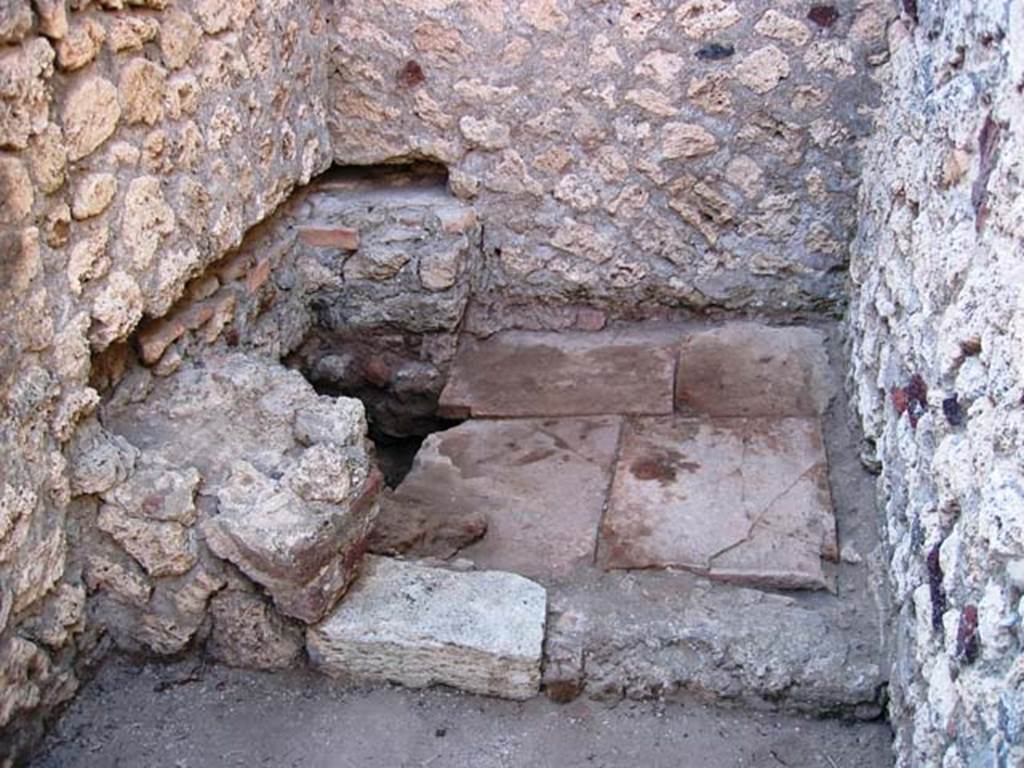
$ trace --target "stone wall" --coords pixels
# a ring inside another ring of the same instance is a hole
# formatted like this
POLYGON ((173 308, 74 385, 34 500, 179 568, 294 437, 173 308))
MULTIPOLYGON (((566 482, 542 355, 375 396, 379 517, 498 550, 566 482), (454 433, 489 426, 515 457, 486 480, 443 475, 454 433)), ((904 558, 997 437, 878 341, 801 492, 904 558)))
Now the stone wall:
POLYGON ((867 458, 880 463, 879 493, 892 587, 895 658, 890 687, 899 765, 1004 766, 1024 764, 1024 382, 1024 95, 1024 6, 1018 0, 946 1, 919 5, 907 0, 900 20, 889 29, 891 60, 881 73, 886 102, 876 117, 876 131, 865 156, 859 228, 851 265, 852 383, 870 445, 867 458))
POLYGON ((838 305, 859 159, 855 141, 868 127, 859 109, 877 90, 862 75, 881 54, 886 7, 872 3, 762 5, 754 1, 610 2, 408 0, 351 4, 301 0, 16 0, 0 4, 0 445, 0 719, 3 752, 16 754, 34 735, 39 718, 75 692, 80 664, 111 646, 173 654, 207 634, 214 654, 238 662, 246 649, 221 642, 217 626, 262 626, 270 656, 248 655, 251 663, 273 666, 293 658, 295 628, 256 596, 258 566, 224 565, 202 543, 210 495, 189 466, 127 441, 97 418, 102 398, 174 389, 166 377, 193 375, 200 348, 242 347, 276 360, 308 340, 321 344, 300 363, 328 360, 323 350, 364 317, 414 331, 360 372, 394 397, 429 409, 471 294, 479 296, 475 326, 488 331, 505 321, 494 297, 572 305, 571 311, 537 316, 537 324, 600 328, 603 309, 643 306, 789 311, 838 305), (421 160, 447 165, 449 192, 415 215, 428 245, 412 256, 385 239, 397 223, 377 212, 335 211, 288 196, 328 166, 421 160), (364 230, 361 252, 297 237, 296 230, 309 223, 364 230), (155 506, 139 495, 152 482, 174 507, 155 506))
POLYGON ((64 448, 97 406, 106 366, 93 364, 98 355, 112 359, 141 319, 166 314, 192 277, 240 243, 245 232, 330 161, 321 3, 301 0, 182 1, 16 0, 0 4, 0 415, 0 655, 0 725, 5 737, 0 753, 12 753, 35 732, 23 716, 49 710, 77 688, 75 659, 100 633, 84 633, 86 584, 67 539, 70 512, 92 497, 76 484, 64 448))
POLYGON ((855 226, 855 198, 859 164, 857 141, 869 127, 861 108, 876 96, 877 86, 865 75, 884 55, 884 25, 892 10, 887 2, 767 3, 756 0, 480 0, 370 0, 339 6, 331 58, 331 127, 337 159, 373 163, 420 157, 448 164, 454 194, 474 201, 484 225, 485 279, 479 300, 577 302, 620 309, 638 304, 789 312, 840 305, 848 242, 855 226))
MULTIPOLYGON (((101 398, 133 371, 158 389, 202 347, 246 347, 272 361, 316 341, 307 361, 326 361, 332 337, 310 335, 317 326, 344 335, 346 323, 385 307, 423 323, 423 306, 439 312, 416 345, 396 335, 393 367, 367 360, 362 374, 421 399, 438 385, 437 367, 450 353, 451 332, 460 321, 487 331, 504 322, 503 301, 572 306, 569 314, 538 315, 537 324, 599 328, 606 310, 673 308, 781 312, 841 309, 850 237, 852 383, 869 442, 864 459, 878 465, 896 617, 892 709, 902 763, 960 765, 1024 761, 1024 671, 1020 659, 1024 580, 1024 457, 1021 152, 1024 13, 1019 0, 943 0, 928 7, 904 0, 898 22, 888 2, 764 3, 753 0, 375 0, 334 4, 317 0, 15 0, 0 3, 0 466, 0 756, 19 753, 44 714, 75 693, 79 661, 99 656, 109 644, 171 654, 207 632, 213 654, 231 662, 280 667, 299 655, 297 626, 273 612, 252 586, 288 591, 257 564, 226 566, 193 545, 205 513, 188 467, 138 463, 182 505, 145 511, 122 459, 137 456, 96 421, 101 398), (312 221, 291 191, 329 166, 416 161, 447 165, 450 193, 415 224, 438 238, 413 258, 376 236, 396 223, 383 214, 313 207, 314 224, 368 230, 364 253, 296 238, 295 225, 312 221), (162 550, 137 549, 137 519, 172 512, 160 524, 162 550), (260 627, 232 646, 216 627, 260 627), (104 550, 115 568, 96 567, 104 550)), ((279 472, 302 486, 300 460, 279 472)), ((313 462, 315 441, 292 435, 313 462)))

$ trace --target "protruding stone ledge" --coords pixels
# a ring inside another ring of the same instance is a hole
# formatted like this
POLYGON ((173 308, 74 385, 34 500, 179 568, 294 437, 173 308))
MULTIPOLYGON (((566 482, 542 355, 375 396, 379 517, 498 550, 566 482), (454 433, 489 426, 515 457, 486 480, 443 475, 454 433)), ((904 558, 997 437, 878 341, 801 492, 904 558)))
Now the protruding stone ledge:
POLYGON ((307 631, 307 648, 314 666, 330 675, 394 681, 413 688, 444 684, 474 693, 524 700, 538 693, 547 599, 544 588, 516 574, 489 571, 461 573, 372 555, 364 561, 363 574, 332 614, 307 631))

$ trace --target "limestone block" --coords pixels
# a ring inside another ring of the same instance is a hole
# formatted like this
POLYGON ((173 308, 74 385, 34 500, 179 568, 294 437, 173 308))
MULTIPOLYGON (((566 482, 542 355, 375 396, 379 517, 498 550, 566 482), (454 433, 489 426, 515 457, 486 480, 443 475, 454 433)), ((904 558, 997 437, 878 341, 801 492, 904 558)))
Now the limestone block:
POLYGON ((0 643, 0 726, 4 726, 20 711, 33 708, 39 704, 42 697, 41 687, 51 672, 49 659, 39 646, 27 640, 17 637, 11 637, 0 643))
POLYGON ((65 0, 33 0, 38 19, 39 32, 52 39, 62 39, 68 32, 68 14, 65 0))
POLYGON ((730 114, 732 110, 732 97, 728 86, 732 79, 720 72, 713 72, 692 79, 687 91, 687 97, 702 110, 712 114, 730 114))
POLYGON ((106 38, 106 30, 99 22, 92 18, 86 18, 72 26, 69 32, 57 45, 57 62, 60 69, 66 71, 78 70, 93 61, 99 52, 106 38))
POLYGON ((740 21, 742 16, 735 4, 724 0, 686 0, 676 9, 676 20, 683 33, 688 37, 696 39, 701 39, 728 28, 740 21))
POLYGON ((770 9, 759 20, 754 28, 756 32, 765 36, 791 43, 795 46, 805 45, 811 38, 810 32, 803 23, 775 9, 770 9))
POLYGON ((142 316, 143 307, 142 294, 137 282, 126 273, 118 270, 110 274, 103 289, 93 301, 92 316, 97 321, 90 333, 90 340, 97 349, 104 349, 112 342, 128 333, 142 316))
POLYGON ((544 588, 520 576, 501 572, 458 572, 421 566, 386 558, 368 557, 364 573, 344 601, 321 623, 307 630, 307 648, 314 666, 327 674, 392 681, 416 688, 440 683, 475 693, 525 700, 538 693, 547 599, 544 588))
POLYGON ((92 77, 81 83, 68 95, 63 112, 63 121, 69 160, 78 160, 92 153, 114 132, 121 114, 121 107, 118 101, 117 88, 109 81, 101 77, 92 77))
POLYGON ((422 285, 429 291, 444 291, 455 285, 459 275, 465 249, 457 244, 452 244, 447 247, 440 247, 432 250, 422 255, 419 262, 419 278, 422 285))
POLYGON ((345 262, 343 273, 346 280, 360 280, 385 281, 394 277, 410 261, 411 257, 403 248, 381 244, 374 247, 364 247, 345 262))
POLYGON ((104 552, 92 546, 86 554, 83 576, 86 584, 92 591, 102 590, 124 604, 141 608, 145 606, 149 600, 152 592, 152 586, 140 567, 123 554, 104 552))
POLYGON ((678 107, 665 93, 649 88, 632 89, 626 93, 625 99, 629 102, 654 115, 661 117, 672 117, 677 115, 679 111, 678 107))
POLYGON ((153 125, 162 118, 166 71, 158 65, 144 58, 135 58, 121 70, 118 89, 124 119, 129 124, 143 122, 149 125, 153 125))
POLYGON ((146 611, 140 615, 137 626, 133 628, 134 640, 142 643, 152 652, 162 655, 178 653, 189 643, 205 620, 210 597, 225 586, 225 580, 215 565, 211 568, 202 559, 199 564, 180 579, 158 581, 155 585, 152 597, 146 611))
POLYGON ((493 150, 498 150, 508 147, 510 143, 510 133, 508 127, 490 118, 478 119, 471 116, 464 116, 459 123, 460 131, 470 144, 484 149, 493 150))
POLYGON ((772 90, 783 80, 790 76, 790 66, 788 58, 779 48, 773 45, 768 45, 752 53, 742 60, 735 68, 735 73, 738 81, 758 94, 765 94, 772 90))
POLYGON ((28 41, 14 48, 0 53, 0 81, 3 85, 0 91, 0 148, 24 149, 31 137, 45 129, 48 121, 51 93, 47 82, 53 71, 54 51, 46 40, 40 37, 28 41))
POLYGON ((540 31, 551 32, 558 30, 568 24, 568 17, 559 7, 558 0, 525 0, 521 4, 519 10, 521 16, 526 22, 540 31))
POLYGON ((109 240, 109 229, 104 222, 100 222, 95 226, 87 228, 83 231, 83 238, 72 245, 68 260, 67 275, 70 288, 73 295, 80 295, 85 282, 101 277, 109 269, 110 259, 106 256, 109 240))
POLYGON ((175 9, 166 13, 161 21, 159 36, 159 44, 164 65, 171 69, 179 69, 187 63, 198 44, 202 34, 202 30, 199 25, 195 23, 189 15, 180 10, 175 9))
POLYGON ((149 464, 144 456, 142 460, 143 468, 139 468, 125 481, 102 495, 103 499, 109 503, 118 505, 130 515, 136 518, 178 523, 185 526, 191 525, 197 520, 194 499, 200 480, 199 472, 192 467, 181 470, 149 464))
POLYGON ((684 59, 679 55, 660 50, 647 55, 635 68, 634 74, 640 77, 648 77, 658 84, 661 88, 670 89, 675 83, 681 70, 684 66, 684 59))
POLYGON ((46 600, 43 609, 24 626, 26 634, 34 640, 55 649, 64 646, 73 633, 82 630, 86 596, 84 588, 80 585, 60 584, 50 594, 46 600))
POLYGON ((749 198, 757 195, 763 190, 763 172, 760 166, 751 158, 745 155, 738 155, 731 159, 726 168, 725 174, 727 181, 736 186, 749 198))
POLYGON ((30 31, 32 24, 32 14, 30 6, 27 2, 4 3, 0 8, 0 44, 15 43, 21 40, 30 31))
POLYGON ((19 567, 13 569, 9 583, 14 596, 12 611, 15 615, 21 613, 48 594, 59 580, 65 568, 67 552, 67 536, 62 528, 54 527, 44 532, 38 531, 28 531, 27 541, 18 542, 16 535, 6 542, 4 548, 0 550, 0 560, 10 561, 11 548, 12 544, 17 546, 20 559, 19 567))
POLYGON ((568 174, 561 178, 555 188, 554 193, 555 198, 565 203, 574 209, 580 211, 586 211, 596 206, 599 200, 596 190, 584 179, 574 174, 568 174))
POLYGON ((424 21, 416 26, 412 31, 412 42, 416 50, 437 62, 449 65, 456 64, 465 58, 471 50, 464 40, 462 36, 456 28, 433 21, 424 21))
POLYGON ((216 0, 200 0, 196 5, 196 11, 203 29, 208 35, 214 35, 229 28, 232 22, 233 4, 216 0))
POLYGON ((715 151, 717 147, 717 141, 714 136, 700 125, 684 123, 667 123, 662 130, 662 155, 666 158, 671 159, 683 157, 688 158, 708 154, 715 151))
POLYGON ((86 219, 97 215, 103 212, 111 202, 116 192, 117 182, 113 174, 107 173, 95 173, 87 176, 77 185, 72 201, 72 215, 79 220, 86 219))
POLYGON ((615 246, 614 237, 606 231, 599 231, 573 219, 565 218, 552 238, 551 244, 557 248, 597 263, 603 263, 612 258, 615 246))
POLYGON ((77 430, 69 448, 69 456, 71 475, 71 491, 75 494, 97 494, 108 490, 125 480, 133 469, 139 453, 128 441, 103 429, 96 421, 92 420, 77 430))
POLYGON ((344 398, 330 399, 324 398, 305 405, 296 411, 293 428, 295 439, 304 445, 311 446, 319 445, 348 446, 357 445, 367 430, 365 408, 362 402, 354 398, 344 398))
POLYGON ((156 38, 159 28, 159 24, 155 19, 130 16, 122 16, 115 19, 109 30, 108 41, 110 46, 115 52, 134 51, 141 50, 145 43, 156 38))
POLYGON ((285 472, 284 481, 293 492, 306 501, 341 504, 348 496, 352 487, 353 475, 358 470, 342 451, 338 450, 332 446, 318 444, 312 446, 302 454, 301 458, 285 472))
POLYGON ((175 215, 173 210, 164 199, 159 179, 153 176, 142 176, 132 180, 125 195, 122 234, 125 246, 132 255, 134 265, 143 269, 149 266, 163 237, 174 231, 175 215))
POLYGON ((23 221, 28 215, 31 210, 34 199, 33 187, 28 173, 23 162, 17 158, 4 156, 0 160, 0 225, 16 225, 23 221))
POLYGON ((33 177, 40 191, 48 194, 54 192, 63 185, 65 178, 67 155, 60 129, 55 124, 51 123, 30 141, 28 152, 28 159, 33 177))
POLYGON ((813 42, 808 48, 804 56, 804 64, 810 71, 823 71, 831 73, 840 78, 851 77, 856 71, 853 62, 853 51, 847 43, 839 41, 825 40, 813 42))

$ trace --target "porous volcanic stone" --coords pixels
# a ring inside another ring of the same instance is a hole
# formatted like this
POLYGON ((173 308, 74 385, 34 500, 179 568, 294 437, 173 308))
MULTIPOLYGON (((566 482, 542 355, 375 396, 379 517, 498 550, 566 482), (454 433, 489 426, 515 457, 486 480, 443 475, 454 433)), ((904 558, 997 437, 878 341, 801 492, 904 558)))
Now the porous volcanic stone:
POLYGON ((330 610, 355 576, 377 509, 377 496, 382 484, 379 472, 371 467, 365 443, 366 423, 362 404, 354 399, 319 396, 300 374, 269 360, 238 353, 208 356, 201 364, 183 368, 170 377, 123 384, 102 414, 107 426, 166 468, 199 473, 198 521, 205 543, 216 556, 229 561, 266 590, 281 613, 313 624, 330 610), (140 400, 136 388, 149 395, 140 400))
POLYGON ((829 402, 829 370, 822 332, 806 327, 777 328, 754 323, 730 323, 722 327, 688 336, 682 340, 676 383, 676 402, 683 411, 714 416, 809 416, 822 414, 829 402))
POLYGON ((672 392, 675 366, 674 347, 664 335, 619 332, 573 333, 519 332, 501 333, 486 340, 464 339, 452 367, 449 380, 440 398, 440 414, 456 418, 491 417, 569 416, 612 414, 664 415, 673 412, 672 392))
POLYGON ((499 572, 459 572, 422 566, 388 558, 367 556, 363 574, 346 597, 323 622, 307 629, 307 646, 313 665, 329 675, 388 680, 412 687, 444 684, 471 692, 523 700, 538 693, 547 597, 544 588, 518 575, 499 572))
POLYGON ((699 419, 673 417, 636 420, 626 425, 606 517, 602 525, 599 559, 605 568, 681 567, 717 579, 764 587, 822 589, 833 583, 823 567, 822 558, 837 558, 836 529, 828 484, 826 459, 819 424, 814 418, 733 418, 699 419))

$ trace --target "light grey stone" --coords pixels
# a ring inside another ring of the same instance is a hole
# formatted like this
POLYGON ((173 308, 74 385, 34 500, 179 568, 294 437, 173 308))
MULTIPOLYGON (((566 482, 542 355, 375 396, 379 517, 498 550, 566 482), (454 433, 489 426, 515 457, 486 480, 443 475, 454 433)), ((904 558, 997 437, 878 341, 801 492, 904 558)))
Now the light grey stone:
POLYGON ((413 687, 443 684, 476 693, 523 700, 538 693, 547 597, 544 588, 516 574, 480 571, 464 573, 424 567, 392 559, 368 556, 363 574, 345 599, 323 622, 307 630, 307 648, 314 666, 330 675, 389 680, 413 687))

